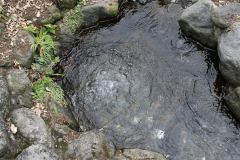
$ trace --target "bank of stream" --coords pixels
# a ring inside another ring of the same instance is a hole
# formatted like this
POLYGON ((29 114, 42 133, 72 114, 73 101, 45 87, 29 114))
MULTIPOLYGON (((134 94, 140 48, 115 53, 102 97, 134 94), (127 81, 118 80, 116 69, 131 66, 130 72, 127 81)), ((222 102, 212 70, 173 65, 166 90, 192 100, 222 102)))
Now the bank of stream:
POLYGON ((116 23, 108 26, 104 26, 82 35, 76 35, 74 46, 61 63, 65 76, 61 82, 63 88, 71 103, 71 107, 75 117, 78 121, 81 130, 101 129, 109 139, 113 141, 117 148, 141 148, 163 153, 173 160, 214 160, 218 159, 231 160, 238 160, 240 156, 240 150, 239 131, 236 121, 232 118, 223 102, 225 83, 218 70, 218 60, 216 51, 205 48, 185 37, 181 32, 177 21, 183 10, 180 4, 161 5, 158 1, 153 1, 143 6, 138 6, 125 11, 123 17, 116 23))

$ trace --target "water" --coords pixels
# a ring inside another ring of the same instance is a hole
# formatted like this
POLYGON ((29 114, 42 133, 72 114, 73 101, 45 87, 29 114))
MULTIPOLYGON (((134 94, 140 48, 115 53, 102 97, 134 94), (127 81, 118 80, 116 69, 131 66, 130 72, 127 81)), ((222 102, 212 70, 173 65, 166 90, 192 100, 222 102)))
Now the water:
POLYGON ((228 114, 227 110, 222 101, 223 92, 222 91, 223 81, 217 69, 218 61, 216 52, 204 49, 184 38, 179 29, 177 20, 182 11, 181 6, 176 4, 161 6, 158 1, 154 1, 144 6, 139 6, 126 12, 119 22, 113 25, 99 28, 80 37, 76 36, 77 42, 62 64, 64 71, 65 77, 62 81, 62 85, 70 101, 74 115, 78 121, 81 129, 88 130, 97 128, 103 130, 107 137, 113 141, 117 148, 141 148, 155 151, 169 155, 170 159, 177 160, 240 160, 240 141, 239 131, 228 114))

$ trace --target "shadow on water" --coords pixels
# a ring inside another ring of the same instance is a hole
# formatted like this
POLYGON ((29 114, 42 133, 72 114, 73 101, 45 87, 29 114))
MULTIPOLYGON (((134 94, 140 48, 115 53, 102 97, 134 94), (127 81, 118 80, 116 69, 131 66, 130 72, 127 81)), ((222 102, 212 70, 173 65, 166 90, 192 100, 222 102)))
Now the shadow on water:
POLYGON ((137 148, 148 149, 169 155, 172 160, 240 160, 240 132, 223 101, 226 85, 218 70, 218 60, 216 51, 210 50, 185 37, 179 29, 177 20, 182 11, 181 5, 173 4, 166 6, 159 5, 159 1, 153 1, 144 6, 131 6, 131 9, 125 9, 120 19, 109 25, 105 23, 101 26, 80 34, 75 35, 75 40, 65 44, 68 48, 72 43, 70 52, 61 53, 63 58, 59 67, 65 75, 61 82, 63 88, 71 103, 72 110, 82 129, 102 129, 108 138, 112 140, 117 148, 137 148))

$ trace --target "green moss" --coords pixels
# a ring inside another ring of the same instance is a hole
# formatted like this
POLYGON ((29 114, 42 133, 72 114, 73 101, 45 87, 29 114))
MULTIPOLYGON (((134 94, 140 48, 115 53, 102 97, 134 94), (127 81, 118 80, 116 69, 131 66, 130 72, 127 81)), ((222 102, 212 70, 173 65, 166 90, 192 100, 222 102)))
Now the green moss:
POLYGON ((114 4, 109 4, 107 9, 109 14, 109 15, 116 16, 117 16, 119 10, 119 6, 118 3, 112 3, 114 4))
POLYGON ((83 15, 81 10, 82 6, 82 4, 81 3, 76 6, 76 7, 72 9, 64 15, 63 21, 64 22, 60 25, 61 29, 65 29, 68 30, 68 28, 71 32, 75 32, 77 28, 81 27, 81 26, 83 22, 83 15))

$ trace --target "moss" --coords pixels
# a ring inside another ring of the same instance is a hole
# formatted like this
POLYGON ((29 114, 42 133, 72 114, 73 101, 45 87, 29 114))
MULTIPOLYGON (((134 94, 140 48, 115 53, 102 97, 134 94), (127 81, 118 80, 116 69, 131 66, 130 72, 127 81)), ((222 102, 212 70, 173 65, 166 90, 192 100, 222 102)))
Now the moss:
POLYGON ((63 21, 61 25, 60 23, 60 28, 63 30, 70 30, 71 32, 75 32, 77 28, 81 27, 81 26, 83 23, 83 15, 81 10, 82 6, 82 4, 78 4, 75 8, 72 9, 64 15, 63 21))
POLYGON ((111 3, 110 5, 109 3, 107 10, 109 15, 113 16, 117 16, 118 15, 119 7, 118 3, 111 3))

